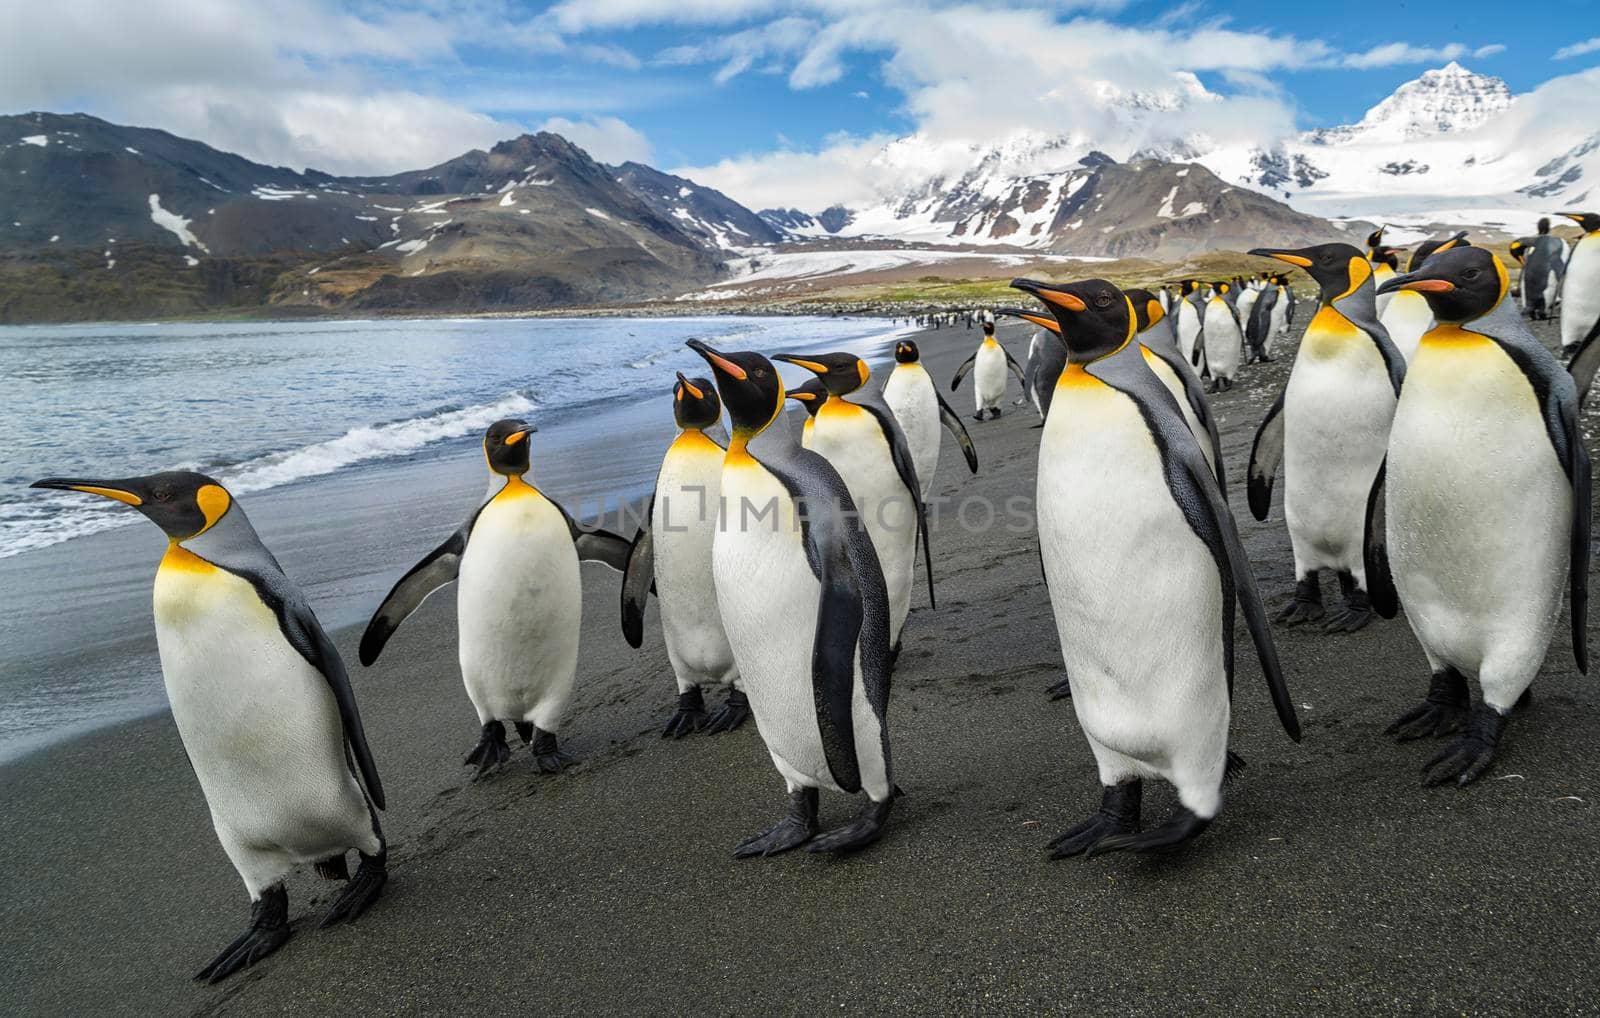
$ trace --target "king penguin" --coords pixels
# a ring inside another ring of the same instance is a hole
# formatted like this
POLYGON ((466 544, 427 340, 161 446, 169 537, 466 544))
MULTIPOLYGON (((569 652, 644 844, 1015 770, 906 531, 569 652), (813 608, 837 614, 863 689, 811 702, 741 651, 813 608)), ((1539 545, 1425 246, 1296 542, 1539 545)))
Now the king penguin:
POLYGON ((209 807, 214 830, 252 900, 249 927, 193 977, 213 984, 271 954, 291 936, 285 878, 294 865, 312 863, 320 877, 350 881, 321 921, 323 927, 357 918, 377 899, 387 879, 386 843, 375 811, 385 808, 384 794, 342 660, 303 595, 259 539, 243 509, 217 480, 182 470, 115 480, 48 478, 31 486, 91 493, 134 507, 163 530, 169 541, 154 581, 153 604, 158 649, 168 700, 181 740, 209 807), (354 879, 349 878, 345 854, 354 848, 361 860, 354 879))
POLYGON ((814 378, 787 391, 786 398, 793 399, 803 407, 807 416, 803 422, 800 443, 803 448, 810 449, 812 445, 815 418, 828 394, 826 387, 821 378, 814 378))
POLYGON ((985 321, 983 325, 983 338, 975 353, 959 366, 951 382, 951 390, 955 392, 970 371, 974 376, 975 412, 972 419, 983 422, 986 412, 992 419, 1001 416, 1001 404, 1004 400, 1006 387, 1006 372, 1009 368, 1026 390, 1026 375, 1011 355, 996 339, 994 323, 985 321))
POLYGON ((942 440, 941 429, 948 430, 958 443, 971 473, 978 472, 978 460, 974 445, 959 416, 942 397, 933 380, 921 363, 919 350, 915 341, 899 340, 894 347, 895 364, 880 393, 904 433, 920 483, 922 501, 928 500, 938 464, 942 440))
POLYGON ((1561 340, 1564 353, 1573 354, 1600 335, 1600 212, 1569 212, 1562 215, 1576 222, 1584 232, 1569 254, 1561 290, 1561 340))
POLYGON ((1385 609, 1393 599, 1392 583, 1385 568, 1368 575, 1368 545, 1383 542, 1382 529, 1372 527, 1373 489, 1381 480, 1389 429, 1404 373, 1404 361, 1376 317, 1371 263, 1351 244, 1333 243, 1298 250, 1254 249, 1250 254, 1275 258, 1306 270, 1320 286, 1320 305, 1304 335, 1286 387, 1269 410, 1255 436, 1248 471, 1248 503, 1257 521, 1267 519, 1274 477, 1281 463, 1285 478, 1284 512, 1295 559, 1296 593, 1278 619, 1292 626, 1324 616, 1319 578, 1322 568, 1336 571, 1345 605, 1323 628, 1335 632, 1355 631, 1371 621, 1375 600, 1385 609))
POLYGON ((1111 283, 1099 279, 1051 285, 1019 278, 1011 285, 1034 295, 1054 312, 1069 352, 1040 448, 1036 499, 1043 563, 1077 716, 1097 762, 1102 789, 1102 808, 1049 843, 1054 857, 1121 849, 1148 850, 1174 845, 1200 834, 1219 813, 1225 778, 1243 763, 1228 751, 1235 601, 1241 605, 1280 719, 1292 738, 1299 739, 1299 726, 1232 514, 1173 396, 1150 369, 1135 340, 1136 318, 1130 300, 1111 283), (1142 831, 1142 782, 1159 777, 1177 788, 1179 804, 1165 824, 1142 831))
POLYGON ((1056 382, 1066 363, 1066 347, 1059 337, 1057 322, 1049 316, 1018 308, 1002 308, 997 310, 997 314, 1020 318, 1038 327, 1031 338, 1029 354, 1024 372, 1025 382, 1025 398, 1032 403, 1042 422, 1047 418, 1056 382))
POLYGON ((1176 327, 1175 331, 1179 349, 1185 358, 1198 370, 1203 362, 1202 332, 1204 307, 1197 282, 1191 279, 1182 280, 1180 296, 1177 304, 1176 327))
POLYGON ((721 514, 713 545, 713 568, 718 604, 758 729, 790 795, 790 813, 769 830, 740 842, 733 853, 739 858, 766 856, 805 845, 810 851, 843 852, 863 847, 880 837, 898 790, 893 782, 887 720, 891 665, 888 595, 876 552, 841 476, 822 455, 798 448, 789 432, 770 427, 782 412, 786 392, 773 364, 756 352, 722 353, 695 339, 687 344, 709 362, 731 423, 731 438, 723 466, 721 514), (818 837, 818 790, 866 792, 869 802, 854 821, 818 837))
POLYGON ((623 629, 630 646, 641 646, 645 604, 654 585, 667 652, 678 689, 678 706, 662 732, 662 737, 677 739, 700 730, 714 735, 737 728, 749 717, 748 699, 739 687, 737 668, 721 622, 712 576, 711 551, 719 510, 719 493, 724 447, 706 432, 720 421, 721 404, 710 380, 678 374, 673 395, 674 418, 679 431, 666 451, 646 513, 629 553, 622 587, 623 629), (712 717, 705 708, 703 688, 723 686, 730 689, 724 706, 712 717))
POLYGON ((849 352, 811 355, 779 354, 774 357, 815 373, 829 391, 814 420, 811 450, 824 456, 844 479, 878 555, 889 598, 891 645, 897 649, 910 606, 918 537, 923 541, 930 605, 935 600, 928 530, 920 477, 905 433, 882 397, 863 388, 871 375, 867 363, 849 352))
MULTIPOLYGON (((1403 290, 1393 290, 1378 299, 1379 319, 1397 350, 1408 361, 1415 352, 1422 336, 1434 325, 1431 309, 1421 294, 1403 290)), ((1462 231, 1448 239, 1427 242, 1414 254, 1408 266, 1408 271, 1413 270, 1434 253, 1466 245, 1466 232, 1462 231)))
POLYGON ((1559 618, 1562 587, 1570 583, 1571 645, 1579 671, 1587 671, 1586 612, 1590 540, 1591 467, 1578 422, 1577 388, 1554 357, 1528 330, 1507 298, 1510 280, 1500 259, 1480 247, 1437 252, 1418 269, 1385 284, 1392 291, 1422 294, 1439 324, 1425 335, 1407 372, 1389 439, 1385 486, 1387 547, 1400 600, 1433 673, 1427 698, 1389 728, 1403 740, 1462 732, 1425 766, 1425 784, 1469 783, 1489 769, 1513 708, 1527 696, 1559 618), (1482 700, 1472 705, 1468 678, 1477 679, 1482 700))
POLYGON ((475 780, 501 767, 510 757, 503 721, 510 720, 524 743, 530 742, 540 772, 557 773, 575 760, 558 745, 557 731, 575 682, 582 611, 580 560, 598 561, 620 572, 626 569, 631 543, 605 530, 585 531, 561 507, 528 482, 532 425, 514 418, 492 423, 481 443, 490 475, 485 499, 468 520, 397 582, 372 616, 358 647, 363 666, 375 663, 395 630, 436 590, 458 579, 458 649, 463 682, 481 723, 480 739, 462 763, 476 768, 475 780))
POLYGON ((1246 363, 1271 362, 1269 351, 1273 336, 1274 322, 1279 313, 1280 288, 1275 278, 1269 273, 1263 273, 1260 290, 1245 322, 1245 343, 1247 352, 1246 363))
MULTIPOLYGON (((1397 250, 1383 245, 1383 236, 1389 227, 1381 226, 1366 237, 1367 257, 1373 268, 1374 283, 1376 288, 1381 288, 1382 284, 1395 275, 1399 267, 1397 250)), ((1388 304, 1391 295, 1381 294, 1375 299, 1380 320, 1388 304)))
POLYGON ((1243 334, 1238 310, 1234 303, 1238 295, 1237 289, 1232 282, 1220 281, 1212 284, 1212 294, 1205 305, 1202 329, 1204 360, 1210 371, 1213 392, 1230 391, 1243 358, 1243 334))

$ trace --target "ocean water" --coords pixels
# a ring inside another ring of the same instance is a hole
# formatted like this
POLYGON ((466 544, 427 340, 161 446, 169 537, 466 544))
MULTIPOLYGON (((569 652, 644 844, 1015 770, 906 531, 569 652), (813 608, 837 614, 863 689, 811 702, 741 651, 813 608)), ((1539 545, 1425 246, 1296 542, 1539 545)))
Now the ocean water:
POLYGON ((257 528, 329 628, 361 623, 401 573, 463 519, 483 487, 480 433, 496 419, 520 415, 541 427, 534 449, 535 477, 580 516, 601 507, 583 495, 646 492, 671 431, 670 392, 675 371, 706 375, 706 365, 682 344, 692 336, 724 349, 883 352, 896 330, 881 319, 715 317, 700 319, 504 319, 289 323, 108 325, 0 328, 0 375, 9 383, 0 417, 0 714, 0 762, 83 731, 163 710, 165 703, 150 614, 150 583, 163 538, 139 514, 107 500, 27 488, 44 475, 115 477, 183 467, 209 472, 239 495, 257 528))

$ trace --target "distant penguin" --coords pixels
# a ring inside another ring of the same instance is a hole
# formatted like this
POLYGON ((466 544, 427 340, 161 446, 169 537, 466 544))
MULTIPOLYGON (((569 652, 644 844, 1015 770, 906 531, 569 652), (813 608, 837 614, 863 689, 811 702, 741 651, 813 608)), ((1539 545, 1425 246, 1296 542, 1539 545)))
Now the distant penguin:
POLYGON ((458 579, 458 648, 463 681, 481 726, 480 739, 462 763, 476 768, 474 780, 500 768, 511 757, 503 722, 510 720, 524 743, 531 743, 539 771, 556 774, 575 760, 558 745, 557 732, 574 685, 582 614, 580 560, 598 561, 619 571, 625 571, 632 544, 609 531, 583 531, 564 509, 528 482, 532 425, 514 418, 490 424, 482 443, 490 477, 485 499, 468 520, 397 582, 373 615, 359 643, 362 664, 372 666, 397 628, 436 590, 458 579))
POLYGON ((1561 214, 1575 222, 1585 231, 1568 258, 1561 290, 1561 340, 1564 353, 1571 354, 1600 335, 1600 212, 1570 212, 1561 214))
POLYGON ((1510 279, 1496 256, 1480 247, 1437 252, 1419 268, 1386 284, 1390 290, 1423 294, 1439 324, 1424 337, 1406 375, 1388 444, 1385 510, 1388 551, 1400 600, 1433 674, 1426 699, 1389 728, 1403 740, 1462 732, 1426 765, 1425 784, 1469 783, 1487 771, 1503 738, 1511 710, 1527 697, 1560 616, 1562 587, 1570 583, 1571 644, 1579 671, 1587 671, 1586 611, 1591 527, 1591 472, 1579 423, 1576 387, 1507 300, 1510 279), (1478 679, 1482 701, 1472 705, 1468 678, 1478 679))
POLYGON ((1221 491, 1226 495, 1226 481, 1219 433, 1201 381, 1191 365, 1183 358, 1177 346, 1170 322, 1161 311, 1160 305, 1148 290, 1129 289, 1124 291, 1134 311, 1137 337, 1148 366, 1172 394, 1189 429, 1198 442, 1221 491))
POLYGON ((718 604, 758 729, 790 795, 790 813, 769 830, 740 842, 733 853, 740 858, 766 856, 805 845, 812 851, 844 852, 867 846, 881 835, 895 796, 887 720, 891 662, 888 597, 876 552, 843 478, 822 455, 797 448, 791 435, 769 427, 782 411, 785 388, 773 364, 756 352, 722 353, 695 339, 687 344, 710 363, 732 427, 721 483, 722 513, 712 549, 718 604), (818 789, 867 793, 869 802, 854 821, 818 837, 818 789))
POLYGON ((811 449, 825 457, 844 479, 878 554, 888 596, 891 645, 898 649, 912 595, 918 538, 922 537, 930 604, 934 601, 933 573, 922 489, 909 443, 895 416, 879 394, 863 388, 871 373, 865 361, 850 353, 823 354, 775 354, 774 359, 791 363, 819 376, 829 394, 814 418, 811 449))
POLYGON ((713 735, 740 727, 749 715, 748 700, 739 687, 737 668, 722 624, 713 583, 711 553, 720 505, 720 481, 725 449, 706 432, 720 421, 721 405, 710 380, 678 375, 674 390, 674 419, 680 430, 666 451, 647 507, 646 518, 636 535, 626 565, 622 589, 622 625, 630 646, 641 646, 645 604, 653 586, 658 600, 663 636, 679 693, 676 710, 662 731, 662 737, 678 739, 701 730, 713 735), (703 689, 724 686, 729 690, 725 705, 713 716, 707 715, 703 689))
MULTIPOLYGON (((1366 238, 1368 260, 1372 263, 1375 287, 1379 287, 1398 272, 1398 253, 1395 249, 1384 246, 1382 240, 1388 226, 1381 226, 1366 238)), ((1380 320, 1387 307, 1389 295, 1383 294, 1376 298, 1377 309, 1380 320)))
POLYGON ((1461 230, 1447 238, 1429 240, 1420 244, 1412 254, 1407 267, 1407 272, 1415 272, 1430 256, 1439 251, 1472 246, 1467 239, 1467 231, 1461 230))
POLYGON ((1284 512, 1295 559, 1296 593, 1278 619, 1292 626, 1323 617, 1320 570, 1334 569, 1345 601, 1342 610, 1323 626, 1330 632, 1349 632, 1361 628, 1393 601, 1392 583, 1385 569, 1369 574, 1368 562, 1377 561, 1370 546, 1382 542, 1381 526, 1375 530, 1370 516, 1374 508, 1373 489, 1381 480, 1389 427, 1404 374, 1404 361, 1376 317, 1371 264, 1350 244, 1331 243, 1298 250, 1256 249, 1249 253, 1274 258, 1305 269, 1320 286, 1319 308, 1305 332, 1286 387, 1266 415, 1255 436, 1248 473, 1248 501, 1256 520, 1267 519, 1275 475, 1281 463, 1285 478, 1284 512))
POLYGON ((974 446, 958 414, 944 401, 933 380, 921 363, 919 349, 913 340, 899 340, 895 347, 895 364, 880 393, 905 434, 920 484, 922 501, 926 502, 931 492, 939 459, 943 429, 949 430, 961 449, 971 473, 977 473, 978 461, 974 446))
POLYGON ((1220 281, 1213 284, 1212 295, 1206 303, 1202 329, 1205 362, 1211 372, 1213 392, 1231 390, 1243 357, 1243 336, 1238 309, 1233 304, 1238 295, 1233 283, 1220 281))
POLYGON ((1241 329, 1242 343, 1243 363, 1253 363, 1255 356, 1248 339, 1248 327, 1254 308, 1262 293, 1260 281, 1255 279, 1241 283, 1235 304, 1236 316, 1241 329))
POLYGON ((1070 354, 1040 446, 1036 502, 1043 563, 1077 716, 1097 763, 1102 791, 1101 809, 1050 842, 1053 857, 1170 847, 1200 834, 1220 812, 1225 778, 1243 763, 1228 751, 1236 600, 1241 606, 1281 721, 1292 738, 1299 739, 1299 724, 1279 666, 1269 627, 1230 510, 1170 391, 1159 381, 1135 342, 1136 319, 1129 298, 1103 279, 1056 285, 1019 279, 1011 285, 1034 295, 1057 317, 1070 354), (1157 777, 1176 786, 1179 802, 1167 822, 1142 830, 1142 782, 1157 777))
POLYGON ((804 407, 807 416, 803 424, 800 442, 802 448, 810 449, 812 446, 815 417, 827 397, 827 389, 821 378, 813 378, 786 393, 787 398, 793 399, 804 407))
POLYGON ((215 833, 252 899, 250 926, 193 977, 213 984, 271 954, 291 935, 285 879, 295 865, 311 863, 323 878, 349 880, 321 922, 322 927, 357 918, 377 899, 387 879, 385 839, 376 816, 386 801, 343 664, 304 596, 261 542, 242 508, 216 480, 197 473, 181 471, 114 480, 48 478, 31 487, 85 492, 133 506, 165 532, 169 543, 154 580, 153 603, 157 643, 169 705, 190 764, 205 796, 215 833), (347 874, 346 852, 355 848, 361 861, 353 881, 347 874))
POLYGON ((1281 314, 1279 307, 1281 288, 1270 274, 1263 274, 1262 287, 1245 321, 1245 343, 1248 363, 1272 361, 1269 351, 1272 343, 1276 320, 1281 314))
POLYGON ((1177 305, 1177 317, 1175 332, 1179 349, 1185 358, 1198 369, 1202 366, 1203 351, 1201 343, 1203 322, 1203 311, 1198 284, 1195 280, 1184 280, 1181 285, 1181 295, 1177 305))
POLYGON ((992 419, 1001 416, 1001 404, 1004 400, 1006 387, 1006 372, 1008 368, 1026 388, 1026 377, 1022 369, 995 337, 993 322, 984 322, 983 327, 983 339, 975 353, 959 367, 951 382, 951 390, 956 391, 968 373, 974 373, 975 421, 984 421, 986 412, 992 419))
POLYGON ((1278 297, 1273 316, 1273 326, 1264 349, 1266 353, 1270 355, 1274 341, 1287 336, 1288 330, 1294 323, 1296 311, 1296 299, 1293 288, 1285 274, 1279 274, 1273 278, 1278 290, 1278 297))
POLYGON ((997 313, 1025 320, 1038 327, 1031 339, 1029 357, 1024 371, 1026 396, 1040 416, 1041 424, 1047 418, 1056 382, 1066 362, 1066 350, 1057 332, 1058 326, 1053 318, 1022 309, 1003 308, 997 313))

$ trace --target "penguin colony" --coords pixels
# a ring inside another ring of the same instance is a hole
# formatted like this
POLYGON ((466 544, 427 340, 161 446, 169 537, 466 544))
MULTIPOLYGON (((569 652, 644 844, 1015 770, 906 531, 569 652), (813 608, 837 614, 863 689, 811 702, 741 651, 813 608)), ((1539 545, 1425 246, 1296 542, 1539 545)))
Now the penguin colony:
MULTIPOLYGON (((392 586, 359 641, 360 662, 371 667, 404 621, 437 589, 456 583, 461 675, 480 730, 464 761, 480 779, 509 764, 508 722, 544 774, 574 762, 557 738, 577 669, 584 560, 621 573, 621 631, 638 648, 653 594, 679 697, 661 736, 732 731, 752 718, 788 796, 779 820, 734 846, 735 857, 859 850, 882 836, 898 795, 888 720, 891 681, 921 555, 930 607, 936 606, 926 506, 945 431, 976 474, 976 445, 906 338, 883 385, 854 354, 764 354, 690 343, 710 377, 676 376, 673 438, 635 537, 581 527, 531 480, 532 423, 497 421, 482 437, 488 490, 471 516, 392 586), (864 797, 852 822, 819 830, 821 791, 864 797), (814 377, 788 389, 773 360, 794 364, 814 377), (807 410, 799 438, 782 418, 789 398, 807 410), (726 445, 712 432, 727 415, 726 445)), ((1423 768, 1425 784, 1469 783, 1487 771, 1548 650, 1567 593, 1574 660, 1586 672, 1591 469, 1577 417, 1600 361, 1600 213, 1566 213, 1585 233, 1571 249, 1544 224, 1510 248, 1523 270, 1517 287, 1499 258, 1459 234, 1419 246, 1405 267, 1376 230, 1363 251, 1347 244, 1251 251, 1306 273, 1318 297, 1287 383, 1256 431, 1246 481, 1252 515, 1267 520, 1279 474, 1297 585, 1275 614, 1279 624, 1350 633, 1402 609, 1431 666, 1424 696, 1387 730, 1400 739, 1445 739, 1423 768), (1566 367, 1529 332, 1522 318, 1560 317, 1566 367), (1321 581, 1331 571, 1341 602, 1329 615, 1321 581)), ((1024 368, 1000 344, 986 314, 942 315, 934 325, 981 324, 981 343, 949 383, 952 393, 972 374, 976 422, 1000 417, 1010 371, 1042 421, 1036 485, 1039 555, 1068 675, 1048 692, 1071 700, 1099 772, 1101 807, 1048 843, 1052 857, 1170 848, 1196 836, 1220 815, 1226 784, 1245 764, 1228 746, 1239 614, 1282 727, 1297 742, 1301 731, 1274 644, 1268 613, 1231 513, 1211 392, 1231 388, 1241 366, 1269 359, 1297 309, 1286 272, 1150 291, 1099 280, 1011 283, 1036 304, 998 312, 1036 325, 1024 368), (1143 782, 1160 779, 1177 790, 1172 814, 1147 827, 1141 808, 1143 782)), ((182 471, 116 479, 48 478, 33 486, 94 494, 136 508, 168 536, 152 592, 158 644, 170 707, 224 849, 251 897, 249 926, 194 977, 213 983, 261 960, 291 936, 284 878, 298 864, 345 884, 321 925, 355 920, 378 899, 387 879, 383 789, 342 660, 301 592, 258 538, 242 506, 213 478, 182 471)))

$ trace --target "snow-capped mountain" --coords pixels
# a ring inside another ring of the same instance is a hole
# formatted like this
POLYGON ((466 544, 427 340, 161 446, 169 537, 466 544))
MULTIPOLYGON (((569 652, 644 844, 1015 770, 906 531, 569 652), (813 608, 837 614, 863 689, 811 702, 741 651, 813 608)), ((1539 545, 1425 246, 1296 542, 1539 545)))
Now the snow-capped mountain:
POLYGON ((1514 98, 1503 79, 1471 72, 1455 61, 1442 68, 1426 71, 1417 79, 1403 84, 1391 95, 1367 111, 1360 123, 1308 132, 1304 140, 1321 145, 1396 144, 1415 139, 1472 130, 1484 124, 1511 106, 1514 98))
POLYGON ((735 253, 753 246, 776 244, 786 239, 786 234, 719 191, 636 162, 629 162, 610 168, 619 183, 635 193, 659 214, 671 218, 683 229, 714 248, 735 253))

